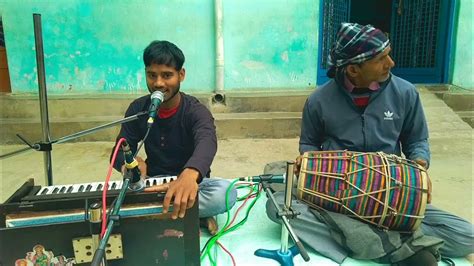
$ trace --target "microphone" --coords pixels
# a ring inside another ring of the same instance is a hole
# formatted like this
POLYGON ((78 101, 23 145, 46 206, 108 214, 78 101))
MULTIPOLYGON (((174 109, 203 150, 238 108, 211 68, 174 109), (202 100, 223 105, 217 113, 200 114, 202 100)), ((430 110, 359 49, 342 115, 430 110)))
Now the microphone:
POLYGON ((245 177, 241 177, 240 176, 239 181, 254 182, 260 182, 279 183, 285 183, 286 181, 286 175, 279 175, 267 174, 263 174, 265 175, 253 176, 245 177))
POLYGON ((150 128, 153 123, 156 116, 157 110, 163 101, 164 97, 164 95, 162 92, 158 91, 154 91, 151 95, 150 97, 151 99, 151 105, 150 103, 148 114, 149 112, 149 117, 147 121, 148 128, 149 126, 150 128))
POLYGON ((141 179, 141 174, 138 168, 138 164, 137 160, 133 157, 133 153, 130 148, 129 144, 125 141, 123 142, 122 143, 122 148, 124 156, 126 170, 125 177, 130 177, 129 189, 133 191, 140 191, 144 189, 145 188, 145 184, 144 180, 141 179))

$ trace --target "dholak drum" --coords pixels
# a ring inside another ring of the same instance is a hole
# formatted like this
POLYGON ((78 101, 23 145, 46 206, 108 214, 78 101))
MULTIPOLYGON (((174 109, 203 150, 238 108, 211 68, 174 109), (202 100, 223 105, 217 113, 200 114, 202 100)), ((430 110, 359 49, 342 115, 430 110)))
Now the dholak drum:
POLYGON ((428 176, 425 169, 414 162, 394 155, 385 154, 381 152, 373 153, 365 153, 345 151, 318 151, 303 153, 297 189, 297 197, 311 206, 345 214, 385 229, 401 231, 413 231, 417 229, 423 219, 428 197, 428 176))

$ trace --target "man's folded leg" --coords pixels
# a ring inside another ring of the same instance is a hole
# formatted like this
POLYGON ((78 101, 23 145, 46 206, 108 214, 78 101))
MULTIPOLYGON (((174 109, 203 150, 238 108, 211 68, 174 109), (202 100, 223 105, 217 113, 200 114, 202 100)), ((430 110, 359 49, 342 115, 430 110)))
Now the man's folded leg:
POLYGON ((434 236, 444 240, 444 244, 440 249, 441 256, 454 257, 465 257, 474 252, 474 234, 473 225, 469 222, 459 217, 437 208, 428 203, 425 215, 425 217, 422 222, 421 229, 425 235, 434 236))

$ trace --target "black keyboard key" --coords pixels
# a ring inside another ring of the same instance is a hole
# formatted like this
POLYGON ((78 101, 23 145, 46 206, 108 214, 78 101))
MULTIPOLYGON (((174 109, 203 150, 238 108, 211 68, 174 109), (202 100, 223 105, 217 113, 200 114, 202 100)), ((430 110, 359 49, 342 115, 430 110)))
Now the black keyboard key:
POLYGON ((59 192, 60 193, 64 193, 66 191, 66 187, 64 186, 62 187, 61 188, 59 192))
POLYGON ((52 192, 52 194, 56 194, 59 190, 59 188, 57 187, 55 187, 52 192))
POLYGON ((73 186, 69 186, 66 192, 69 193, 71 193, 73 189, 73 186))
POLYGON ((79 190, 78 188, 78 192, 83 192, 84 188, 84 185, 80 185, 79 190))
POLYGON ((41 193, 41 195, 45 195, 48 191, 47 187, 46 189, 45 187, 41 193))

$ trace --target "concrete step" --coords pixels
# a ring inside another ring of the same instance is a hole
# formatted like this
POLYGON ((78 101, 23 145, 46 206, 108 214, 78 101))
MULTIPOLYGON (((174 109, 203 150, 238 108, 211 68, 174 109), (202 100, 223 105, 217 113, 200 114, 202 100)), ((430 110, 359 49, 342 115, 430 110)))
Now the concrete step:
MULTIPOLYGON (((311 91, 301 91, 299 92, 245 93, 226 93, 224 98, 216 99, 215 95, 209 94, 196 94, 197 98, 211 110, 214 115, 219 139, 246 138, 293 138, 298 137, 300 133, 301 113, 304 103, 311 91)), ((121 119, 130 102, 139 96, 135 95, 105 95, 85 96, 78 95, 74 96, 55 96, 48 99, 51 139, 56 139, 106 124, 121 119)), ((1 143, 21 143, 15 134, 20 134, 34 143, 42 139, 38 99, 35 95, 26 96, 0 96, 1 105, 0 128, 1 143)), ((440 95, 425 86, 420 86, 419 90, 427 119, 431 138, 443 137, 447 131, 462 137, 472 134, 472 117, 468 116, 471 112, 457 114, 445 103, 440 95)), ((118 125, 80 138, 75 141, 113 141, 120 130, 118 125)), ((439 91, 447 93, 441 86, 439 91)))
MULTIPOLYGON (((18 118, 2 118, 0 122, 2 126, 0 133, 2 137, 1 143, 6 144, 10 144, 23 143, 15 134, 19 134, 28 140, 34 143, 43 140, 42 128, 40 119, 36 118, 26 118, 22 119, 18 118)), ((73 134, 100 126, 123 118, 118 116, 112 117, 105 117, 72 118, 67 119, 63 118, 51 118, 49 122, 50 139, 55 140, 73 134)), ((79 138, 74 141, 114 141, 121 127, 117 126, 107 128, 79 138)))
POLYGON ((214 114, 216 124, 218 139, 260 138, 291 138, 298 137, 300 133, 301 116, 301 112, 255 112, 251 113, 218 113, 214 114))
POLYGON ((443 96, 443 101, 451 108, 455 111, 474 111, 474 93, 472 92, 457 92, 455 93, 445 93, 443 96))
POLYGON ((457 93, 444 92, 444 94, 440 95, 429 91, 421 90, 420 95, 427 120, 431 136, 434 136, 439 133, 442 134, 449 132, 461 131, 472 132, 473 124, 473 111, 454 111, 457 109, 464 109, 469 107, 469 99, 472 99, 470 94, 465 93, 461 94, 457 93), (452 108, 448 103, 456 107, 452 108), (449 98, 448 102, 444 101, 449 98))
MULTIPOLYGON (((218 139, 262 138, 293 138, 298 136, 300 132, 301 112, 253 112, 251 113, 216 113, 214 115, 218 139)), ((34 143, 42 140, 42 130, 40 119, 36 118, 1 118, 0 123, 2 126, 0 133, 2 137, 1 143, 10 144, 21 143, 21 140, 15 134, 19 134, 34 143)), ((51 139, 54 140, 86 130, 104 125, 122 118, 121 116, 96 116, 90 117, 50 118, 50 131, 51 139)), ((120 126, 116 125, 76 139, 75 141, 114 141, 119 131, 120 126)))
MULTIPOLYGON (((82 95, 60 96, 52 96, 48 97, 48 114, 50 119, 55 119, 81 117, 110 116, 123 116, 127 108, 132 101, 141 95, 108 95, 99 95, 89 96, 82 95)), ((40 118, 40 112, 39 99, 37 95, 5 95, 0 96, 1 110, 1 118, 40 118)), ((205 96, 198 99, 205 104, 209 101, 205 96)))
MULTIPOLYGON (((223 98, 217 98, 212 94, 193 94, 205 105, 209 108, 215 117, 218 139, 241 138, 290 138, 297 137, 300 132, 301 111, 306 100, 311 91, 290 92, 279 91, 270 93, 252 92, 226 93, 223 98)), ((95 95, 91 96, 77 95, 69 95, 67 96, 54 96, 48 97, 48 109, 50 125, 51 139, 56 139, 106 124, 121 119, 130 102, 140 95, 95 95)), ((4 95, 0 97, 1 111, 0 122, 2 126, 0 130, 1 143, 20 143, 17 132, 34 143, 42 139, 42 133, 39 102, 37 95, 4 95)), ((118 125, 77 139, 77 141, 113 141, 120 130, 118 125)))
POLYGON ((468 124, 473 128, 474 128, 474 111, 457 111, 456 113, 462 120, 468 124))
POLYGON ((225 93, 225 104, 215 104, 215 99, 212 98, 210 107, 208 104, 208 106, 213 113, 230 113, 263 112, 301 112, 308 96, 314 90, 305 90, 301 91, 292 91, 258 92, 251 92, 229 93, 225 93))
MULTIPOLYGON (((306 99, 311 92, 309 89, 304 91, 290 92, 270 92, 272 93, 254 92, 226 93, 221 103, 216 101, 216 97, 212 94, 191 94, 194 96, 214 113, 266 112, 301 112, 306 99)), ((141 95, 118 95, 109 94, 105 95, 84 95, 48 96, 48 112, 50 118, 109 116, 122 116, 130 103, 141 95)), ((40 114, 39 99, 37 95, 0 95, 1 114, 0 118, 39 118, 40 114)))

